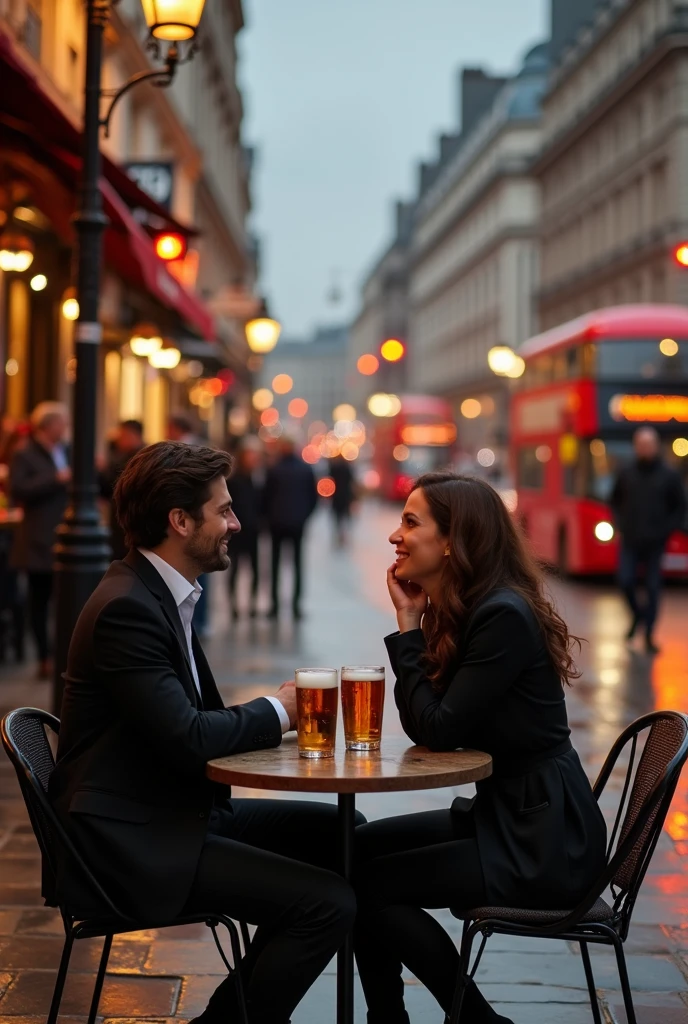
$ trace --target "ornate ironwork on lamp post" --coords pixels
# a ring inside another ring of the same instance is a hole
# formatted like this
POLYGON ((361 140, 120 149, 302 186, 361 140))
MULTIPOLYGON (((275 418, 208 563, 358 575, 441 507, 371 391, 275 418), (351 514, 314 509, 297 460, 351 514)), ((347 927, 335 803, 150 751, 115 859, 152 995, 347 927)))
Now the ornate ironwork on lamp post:
POLYGON ((53 705, 56 715, 60 713, 63 685, 62 674, 66 666, 69 643, 79 613, 110 562, 108 532, 100 522, 95 461, 97 373, 102 332, 98 317, 101 276, 102 235, 107 222, 103 209, 99 181, 101 171, 100 128, 108 132, 112 112, 119 99, 133 87, 146 79, 161 87, 170 84, 178 65, 193 56, 194 41, 205 0, 141 0, 150 34, 149 46, 159 57, 161 44, 167 47, 162 68, 141 71, 113 93, 104 93, 101 88, 103 33, 110 17, 111 0, 87 0, 85 83, 82 180, 75 224, 77 231, 77 289, 78 317, 75 327, 76 373, 73 408, 73 478, 67 512, 57 531, 55 551, 56 590, 56 631, 53 705), (101 101, 104 96, 111 101, 105 117, 101 119, 101 101))

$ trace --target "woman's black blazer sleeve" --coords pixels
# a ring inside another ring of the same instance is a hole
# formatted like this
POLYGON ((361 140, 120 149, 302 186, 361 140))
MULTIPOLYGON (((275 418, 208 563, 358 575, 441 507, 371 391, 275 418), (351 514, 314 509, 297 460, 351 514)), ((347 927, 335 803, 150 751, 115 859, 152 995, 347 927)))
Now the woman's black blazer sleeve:
POLYGON ((484 602, 479 606, 468 625, 459 654, 461 664, 443 693, 437 693, 428 677, 424 665, 425 639, 421 629, 389 635, 385 640, 396 678, 395 697, 404 730, 413 741, 434 750, 451 750, 461 746, 470 746, 477 730, 484 730, 504 694, 533 659, 541 643, 535 624, 509 595, 484 602))

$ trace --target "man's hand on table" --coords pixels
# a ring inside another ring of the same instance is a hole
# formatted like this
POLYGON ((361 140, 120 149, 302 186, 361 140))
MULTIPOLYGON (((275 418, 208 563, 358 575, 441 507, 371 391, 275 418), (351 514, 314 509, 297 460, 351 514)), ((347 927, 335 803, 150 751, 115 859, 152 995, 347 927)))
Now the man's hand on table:
POLYGON ((291 729, 295 729, 297 722, 296 693, 295 683, 293 680, 282 683, 282 685, 274 696, 282 705, 288 715, 291 729))

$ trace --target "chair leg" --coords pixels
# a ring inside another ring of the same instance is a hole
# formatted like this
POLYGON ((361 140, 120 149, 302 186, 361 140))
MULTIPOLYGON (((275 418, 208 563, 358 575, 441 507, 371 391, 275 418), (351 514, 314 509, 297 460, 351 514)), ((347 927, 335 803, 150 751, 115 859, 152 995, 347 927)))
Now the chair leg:
POLYGON ((56 1024, 69 964, 74 939, 71 932, 67 932, 65 938, 65 942, 62 953, 49 1013, 47 1020, 47 1024, 56 1024))
MULTIPOLYGON (((469 972, 472 947, 473 941, 479 929, 476 925, 471 925, 469 921, 465 919, 461 946, 459 970, 451 1012, 448 1019, 449 1024, 459 1024, 466 987, 470 979, 469 972)), ((484 940, 475 965, 477 967, 484 945, 484 940)))
POLYGON ((580 946, 590 999, 594 1024, 602 1024, 597 995, 589 952, 588 945, 586 941, 580 941, 580 946))
POLYGON ((99 1004, 111 948, 113 936, 108 934, 105 938, 94 989, 87 1024, 95 1024, 99 1004))
POLYGON ((236 986, 240 1017, 240 1024, 249 1024, 248 1014, 243 987, 243 982, 241 971, 242 950, 238 932, 233 921, 227 917, 218 915, 215 921, 210 920, 206 922, 211 929, 216 946, 229 974, 233 979, 236 986), (223 923, 229 935, 233 958, 234 966, 230 964, 219 940, 217 933, 217 923, 223 923))
POLYGON ((616 935, 614 942, 617 964, 621 985, 628 1024, 637 1024, 630 984, 622 941, 616 935))

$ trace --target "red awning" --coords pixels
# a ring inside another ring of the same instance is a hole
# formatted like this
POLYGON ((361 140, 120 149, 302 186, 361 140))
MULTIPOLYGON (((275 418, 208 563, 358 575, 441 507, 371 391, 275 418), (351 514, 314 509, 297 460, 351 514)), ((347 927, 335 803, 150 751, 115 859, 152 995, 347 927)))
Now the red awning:
POLYGON ((199 299, 187 290, 169 272, 165 264, 154 252, 150 238, 134 218, 126 203, 109 182, 103 178, 100 183, 105 210, 111 222, 111 229, 107 231, 106 246, 120 275, 134 284, 144 284, 146 290, 164 306, 175 310, 182 319, 206 340, 215 340, 215 331, 213 318, 199 299))
MULTIPOLYGON (((144 208, 163 219, 173 229, 188 233, 189 229, 178 223, 115 164, 103 156, 103 177, 100 182, 105 211, 112 222, 105 235, 106 259, 126 281, 146 290, 165 307, 176 312, 188 327, 206 340, 215 340, 214 319, 202 302, 175 279, 154 251, 151 238, 134 217, 129 204, 144 208)), ((0 127, 4 124, 14 140, 23 137, 35 153, 40 151, 47 166, 73 189, 77 187, 81 166, 81 135, 43 91, 34 77, 19 60, 8 37, 0 31, 0 93, 2 100, 0 127)))

